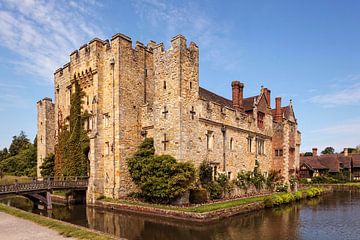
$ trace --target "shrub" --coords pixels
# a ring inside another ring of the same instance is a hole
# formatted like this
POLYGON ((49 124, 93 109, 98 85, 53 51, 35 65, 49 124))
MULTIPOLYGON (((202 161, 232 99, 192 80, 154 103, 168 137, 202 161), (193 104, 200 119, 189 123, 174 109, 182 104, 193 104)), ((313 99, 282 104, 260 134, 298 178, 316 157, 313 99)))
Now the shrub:
POLYGON ((135 153, 134 157, 127 160, 128 168, 131 177, 134 182, 139 188, 141 192, 140 194, 148 201, 159 203, 169 203, 177 199, 189 189, 195 180, 195 169, 192 163, 188 162, 182 162, 178 163, 176 159, 169 155, 164 155, 158 156, 154 155, 153 139, 145 139, 145 141, 140 145, 139 150, 135 153))
POLYGON ((223 195, 223 189, 220 184, 216 181, 212 181, 206 185, 206 188, 209 193, 210 200, 211 199, 221 199, 223 195))
POLYGON ((283 201, 282 197, 277 194, 269 196, 264 199, 264 203, 266 207, 272 207, 281 205, 283 202, 283 201))
POLYGON ((224 194, 226 193, 230 193, 232 191, 233 187, 233 183, 230 183, 230 182, 227 176, 225 175, 227 174, 222 173, 218 175, 218 177, 216 181, 219 183, 222 188, 224 194))
POLYGON ((317 177, 313 177, 311 180, 312 183, 318 184, 335 183, 340 183, 341 181, 330 176, 315 176, 317 177))
POLYGON ((200 166, 199 169, 199 178, 202 185, 206 185, 208 183, 212 181, 212 167, 205 161, 203 161, 200 166))
POLYGON ((197 189, 191 189, 190 192, 190 198, 189 196, 190 203, 198 204, 207 202, 208 198, 206 189, 199 188, 197 189))
POLYGON ((299 192, 295 192, 294 195, 295 200, 298 201, 302 199, 303 197, 303 196, 302 192, 298 191, 299 192))
POLYGON ((276 188, 276 192, 287 192, 288 190, 288 185, 284 184, 280 185, 277 185, 276 188))
POLYGON ((254 175, 251 179, 252 184, 253 184, 258 191, 262 189, 263 189, 263 188, 265 181, 265 177, 260 173, 262 172, 254 172, 254 175))
POLYGON ((274 191, 275 187, 281 183, 283 182, 284 178, 281 174, 280 171, 272 170, 269 174, 267 178, 266 179, 266 186, 268 190, 274 191))
POLYGON ((292 193, 283 193, 285 194, 281 194, 280 196, 282 199, 284 204, 286 204, 290 203, 295 200, 295 199, 292 193))
POLYGON ((245 190, 246 193, 251 184, 251 174, 253 174, 249 171, 246 172, 242 171, 243 172, 239 172, 235 181, 236 181, 235 184, 241 189, 245 190))
POLYGON ((291 191, 294 191, 295 189, 295 185, 296 187, 297 180, 295 176, 291 176, 291 178, 289 180, 290 187, 291 191))

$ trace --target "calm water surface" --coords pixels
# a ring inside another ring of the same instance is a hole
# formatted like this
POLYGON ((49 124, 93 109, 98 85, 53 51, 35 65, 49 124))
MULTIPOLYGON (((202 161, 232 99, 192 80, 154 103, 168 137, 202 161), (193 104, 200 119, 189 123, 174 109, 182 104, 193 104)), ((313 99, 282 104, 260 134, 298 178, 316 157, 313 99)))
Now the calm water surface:
POLYGON ((177 221, 171 221, 137 214, 97 209, 78 205, 69 207, 56 205, 51 213, 33 209, 30 201, 20 198, 12 198, 1 201, 8 204, 44 215, 50 215, 54 218, 80 225, 106 232, 123 238, 153 240, 172 239, 170 240, 203 239, 217 240, 224 239, 277 239, 314 239, 318 240, 327 239, 360 239, 360 192, 336 192, 319 198, 275 209, 268 209, 259 211, 246 215, 235 216, 228 219, 206 224, 196 224, 177 221))

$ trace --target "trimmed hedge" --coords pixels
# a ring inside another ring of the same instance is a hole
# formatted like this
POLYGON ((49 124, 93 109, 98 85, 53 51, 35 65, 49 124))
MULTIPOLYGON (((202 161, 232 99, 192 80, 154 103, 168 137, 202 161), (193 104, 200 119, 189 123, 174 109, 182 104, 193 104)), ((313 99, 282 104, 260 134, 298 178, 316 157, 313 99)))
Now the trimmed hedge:
POLYGON ((307 198, 312 198, 318 196, 323 192, 323 188, 310 188, 302 190, 301 190, 294 193, 288 193, 276 194, 269 196, 264 199, 264 203, 266 207, 270 208, 271 207, 279 206, 282 204, 288 204, 292 202, 307 198))

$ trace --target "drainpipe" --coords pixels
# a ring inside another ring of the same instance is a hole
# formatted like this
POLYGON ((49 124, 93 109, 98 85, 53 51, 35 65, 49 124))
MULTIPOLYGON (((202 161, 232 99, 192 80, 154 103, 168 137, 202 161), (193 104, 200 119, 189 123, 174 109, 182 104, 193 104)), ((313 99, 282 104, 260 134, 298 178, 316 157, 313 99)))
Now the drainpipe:
POLYGON ((112 137, 112 144, 111 148, 113 157, 113 189, 112 193, 114 199, 115 197, 115 189, 116 185, 115 178, 115 93, 114 89, 115 87, 114 72, 114 68, 115 62, 114 58, 112 58, 110 59, 110 63, 112 70, 112 116, 113 124, 112 128, 113 132, 112 137))
POLYGON ((225 174, 226 168, 226 127, 224 126, 223 125, 221 129, 223 136, 223 171, 225 174))

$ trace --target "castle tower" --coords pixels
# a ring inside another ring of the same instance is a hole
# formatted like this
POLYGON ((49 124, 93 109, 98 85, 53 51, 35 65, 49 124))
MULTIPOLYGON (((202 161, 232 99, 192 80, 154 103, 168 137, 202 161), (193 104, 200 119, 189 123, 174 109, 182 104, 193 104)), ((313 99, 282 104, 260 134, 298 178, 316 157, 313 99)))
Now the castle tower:
POLYGON ((54 153, 55 139, 55 118, 54 105, 51 98, 45 98, 37 102, 37 160, 37 177, 41 177, 40 171, 40 167, 43 163, 43 159, 51 153, 54 153))
POLYGON ((168 154, 173 156, 179 160, 189 160, 191 156, 189 156, 190 150, 194 145, 191 141, 197 133, 192 131, 197 131, 196 123, 198 125, 197 116, 197 103, 199 91, 199 82, 198 67, 199 61, 198 48, 195 43, 191 43, 189 47, 186 46, 186 39, 181 35, 177 35, 171 41, 171 48, 165 51, 162 43, 158 45, 154 48, 154 75, 155 87, 154 110, 154 143, 157 154, 168 154))

